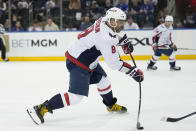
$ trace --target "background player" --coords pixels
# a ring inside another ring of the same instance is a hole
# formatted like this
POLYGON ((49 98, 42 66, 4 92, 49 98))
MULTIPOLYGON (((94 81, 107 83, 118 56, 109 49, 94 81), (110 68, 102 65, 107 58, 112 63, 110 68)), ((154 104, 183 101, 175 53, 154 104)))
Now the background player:
POLYGON ((181 67, 177 66, 176 65, 175 53, 177 50, 177 48, 175 44, 173 43, 172 38, 172 34, 173 26, 172 28, 173 21, 173 17, 171 16, 166 16, 165 21, 166 22, 162 24, 155 28, 152 33, 149 39, 149 42, 152 46, 154 51, 154 55, 152 57, 149 64, 148 63, 147 69, 152 70, 157 70, 157 66, 155 66, 156 61, 160 58, 162 54, 164 54, 169 57, 170 70, 176 70, 174 71, 181 70, 181 67))
POLYGON ((58 94, 54 96, 49 100, 46 101, 42 104, 32 107, 34 108, 27 109, 27 111, 30 116, 36 124, 44 123, 44 116, 46 112, 51 112, 52 114, 53 110, 80 103, 84 96, 88 96, 89 88, 89 84, 96 84, 99 93, 103 99, 103 102, 106 106, 109 112, 119 112, 123 113, 127 111, 126 107, 116 104, 117 100, 113 95, 110 81, 107 75, 99 63, 99 59, 103 56, 105 61, 110 68, 124 72, 128 75, 132 77, 138 82, 143 81, 143 74, 141 70, 134 66, 129 65, 128 63, 124 62, 120 59, 119 54, 117 50, 117 45, 124 47, 126 53, 130 53, 133 51, 133 47, 127 38, 125 34, 123 38, 119 38, 115 32, 119 33, 123 29, 125 22, 126 18, 126 14, 121 10, 115 7, 110 9, 106 12, 106 16, 99 19, 91 26, 81 33, 79 34, 77 39, 74 44, 71 45, 65 55, 67 58, 66 62, 67 68, 70 73, 70 77, 69 88, 68 92, 62 94, 58 94))
POLYGON ((0 44, 1 56, 2 60, 6 62, 10 60, 6 58, 6 48, 4 44, 4 39, 2 35, 6 32, 5 31, 4 27, 1 23, 0 26, 0 44))

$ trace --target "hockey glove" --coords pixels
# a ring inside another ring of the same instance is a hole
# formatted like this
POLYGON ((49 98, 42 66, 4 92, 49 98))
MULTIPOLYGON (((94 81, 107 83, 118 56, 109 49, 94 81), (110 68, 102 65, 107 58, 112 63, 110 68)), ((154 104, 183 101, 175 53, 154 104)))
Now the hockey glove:
POLYGON ((177 51, 177 46, 176 45, 172 43, 172 44, 168 46, 174 51, 177 51))
POLYGON ((119 41, 118 45, 121 46, 129 42, 129 38, 128 40, 126 33, 119 41))
POLYGON ((123 64, 121 68, 120 67, 119 71, 124 72, 128 75, 129 75, 138 82, 142 82, 144 80, 144 76, 142 71, 135 66, 131 66, 131 65, 125 62, 123 62, 123 64))
POLYGON ((130 75, 132 78, 138 82, 142 82, 144 80, 144 76, 142 71, 135 66, 134 66, 130 69, 131 70, 126 73, 126 74, 130 75))
POLYGON ((133 52, 134 49, 132 44, 130 43, 132 42, 129 42, 127 43, 123 45, 122 44, 122 48, 125 54, 129 54, 133 52))
POLYGON ((155 52, 158 48, 157 49, 157 44, 155 43, 151 45, 153 46, 152 47, 155 52))

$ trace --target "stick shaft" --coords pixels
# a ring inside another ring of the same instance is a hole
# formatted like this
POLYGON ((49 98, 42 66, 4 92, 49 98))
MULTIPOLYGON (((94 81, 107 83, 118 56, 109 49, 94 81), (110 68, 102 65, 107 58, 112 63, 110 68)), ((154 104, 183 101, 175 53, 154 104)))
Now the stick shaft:
POLYGON ((196 50, 196 49, 186 48, 178 48, 176 49, 183 50, 196 50))
MULTIPOLYGON (((137 123, 138 126, 139 120, 141 107, 141 93, 142 95, 141 88, 141 82, 139 82, 139 105, 138 110, 137 123)), ((131 53, 130 52, 130 56, 135 66, 137 66, 133 57, 131 53)))

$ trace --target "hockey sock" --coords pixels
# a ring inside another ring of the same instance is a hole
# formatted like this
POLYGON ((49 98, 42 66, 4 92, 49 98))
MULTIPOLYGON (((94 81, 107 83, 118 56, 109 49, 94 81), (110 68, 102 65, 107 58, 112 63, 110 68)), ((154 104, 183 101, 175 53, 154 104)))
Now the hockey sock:
POLYGON ((153 66, 155 64, 151 59, 149 65, 149 66, 153 66))
POLYGON ((108 104, 112 103, 113 99, 113 94, 111 90, 109 93, 102 95, 101 96, 106 103, 108 104))
POLYGON ((59 108, 63 108, 64 106, 61 95, 60 94, 56 94, 58 95, 53 96, 48 102, 52 110, 59 109, 59 108))
POLYGON ((169 63, 171 67, 175 67, 175 63, 177 62, 169 62, 169 63))

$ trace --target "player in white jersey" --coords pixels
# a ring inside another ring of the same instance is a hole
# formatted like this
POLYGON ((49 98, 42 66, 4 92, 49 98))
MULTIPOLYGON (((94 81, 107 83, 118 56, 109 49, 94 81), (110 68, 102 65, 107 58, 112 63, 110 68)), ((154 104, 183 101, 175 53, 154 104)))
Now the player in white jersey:
POLYGON ((170 70, 174 70, 177 71, 181 70, 181 67, 177 66, 176 65, 175 53, 177 50, 177 48, 175 44, 173 43, 172 38, 172 34, 173 26, 172 28, 173 21, 173 17, 171 16, 166 16, 165 21, 166 22, 162 24, 155 28, 152 33, 149 39, 149 43, 152 45, 154 52, 154 54, 151 59, 149 65, 148 63, 147 69, 152 70, 157 70, 157 66, 155 66, 156 61, 160 58, 162 54, 164 54, 169 57, 170 70))
POLYGON ((6 58, 6 48, 4 44, 5 42, 3 36, 2 36, 5 32, 4 26, 1 24, 0 25, 0 44, 1 56, 2 60, 6 62, 10 60, 6 58))
POLYGON ((66 64, 67 68, 70 73, 69 89, 68 92, 61 94, 60 93, 54 96, 49 100, 46 101, 42 104, 34 106, 34 107, 26 110, 32 119, 36 124, 44 123, 44 115, 48 112, 52 113, 53 110, 73 105, 80 103, 84 96, 88 96, 89 86, 91 84, 96 84, 99 94, 103 98, 103 102, 106 106, 109 112, 119 112, 123 113, 127 111, 126 107, 116 104, 117 100, 113 95, 110 81, 107 75, 99 63, 98 63, 101 56, 103 56, 105 61, 109 67, 115 70, 118 70, 125 73, 130 76, 138 82, 142 82, 144 78, 141 70, 134 66, 132 66, 125 62, 120 59, 119 54, 117 50, 117 46, 123 46, 125 53, 130 53, 133 51, 133 47, 125 35, 121 38, 116 34, 122 30, 125 23, 126 18, 126 14, 120 9, 115 7, 110 9, 106 12, 106 16, 99 19, 91 26, 84 31, 78 35, 78 37, 74 44, 71 45, 65 55, 67 57, 66 64))

